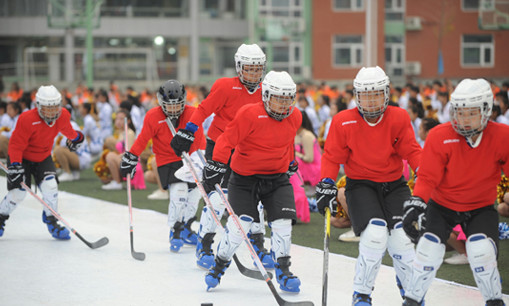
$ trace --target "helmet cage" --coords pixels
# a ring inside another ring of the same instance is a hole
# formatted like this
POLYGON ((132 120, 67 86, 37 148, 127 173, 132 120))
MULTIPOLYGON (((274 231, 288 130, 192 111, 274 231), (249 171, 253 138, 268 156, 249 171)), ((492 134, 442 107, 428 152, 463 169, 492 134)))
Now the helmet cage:
POLYGON ((257 88, 262 81, 265 73, 266 67, 266 56, 262 53, 256 56, 250 56, 241 54, 241 52, 237 52, 235 55, 235 65, 237 74, 242 84, 246 86, 248 89, 252 89, 257 88), (262 66, 263 69, 256 81, 248 80, 246 75, 244 73, 245 66, 251 66, 249 65, 258 66, 262 66))
POLYGON ((493 102, 493 96, 491 90, 488 92, 474 96, 470 95, 452 94, 450 104, 450 109, 449 109, 452 127, 459 134, 465 137, 472 137, 481 133, 487 125, 491 115, 493 102), (479 109, 481 117, 479 126, 474 128, 470 125, 465 124, 465 120, 469 123, 474 123, 475 118, 469 118, 468 112, 475 108, 479 109))
POLYGON ((269 84, 265 82, 262 86, 263 88, 262 100, 263 100, 266 111, 270 117, 280 121, 287 117, 291 115, 295 108, 296 101, 295 103, 296 90, 295 86, 293 87, 279 87, 269 84))
POLYGON ((388 78, 377 82, 360 82, 354 79, 354 94, 357 107, 360 113, 364 115, 367 118, 376 118, 382 115, 385 111, 389 103, 390 92, 390 88, 388 82, 388 78), (367 104, 377 103, 377 97, 380 92, 383 92, 384 96, 384 100, 382 104, 377 108, 373 110, 364 109, 360 102, 362 98, 363 101, 367 100, 367 104))
POLYGON ((186 100, 186 92, 184 86, 179 84, 174 84, 170 83, 170 84, 165 83, 159 90, 156 95, 159 104, 162 110, 168 118, 173 119, 178 119, 182 114, 184 112, 186 100), (175 86, 175 85, 180 87, 170 90, 169 86, 175 86), (173 107, 168 111, 167 107, 173 107))

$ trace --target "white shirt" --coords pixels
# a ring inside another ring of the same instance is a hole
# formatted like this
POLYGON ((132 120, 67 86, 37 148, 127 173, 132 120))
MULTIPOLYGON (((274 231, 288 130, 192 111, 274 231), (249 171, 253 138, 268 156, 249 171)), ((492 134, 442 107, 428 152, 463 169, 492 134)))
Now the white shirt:
POLYGON ((102 153, 104 139, 101 136, 101 131, 98 125, 94 118, 89 113, 83 119, 84 123, 83 132, 84 136, 89 138, 90 142, 89 144, 90 148, 90 154, 95 155, 102 153))
POLYGON ((101 138, 104 139, 109 136, 113 135, 112 119, 112 115, 113 111, 111 106, 109 103, 105 102, 99 102, 98 104, 97 102, 98 112, 99 122, 101 133, 101 138))
POLYGON ((438 121, 441 123, 445 123, 450 121, 450 113, 449 115, 450 107, 450 102, 447 102, 446 105, 437 111, 438 121))

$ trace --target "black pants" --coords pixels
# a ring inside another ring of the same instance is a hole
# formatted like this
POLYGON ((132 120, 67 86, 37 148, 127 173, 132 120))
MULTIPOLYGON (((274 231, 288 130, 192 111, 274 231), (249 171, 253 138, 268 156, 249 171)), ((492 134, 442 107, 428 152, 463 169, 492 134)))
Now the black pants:
MULTIPOLYGON (((56 168, 51 155, 40 162, 35 162, 24 159, 22 161, 22 165, 25 171, 25 176, 24 181, 27 186, 31 188, 31 176, 33 176, 35 180, 36 185, 39 185, 46 176, 50 175, 54 175, 57 180, 56 168)), ((8 180, 7 187, 9 191, 15 188, 11 185, 8 180)), ((10 161, 8 157, 7 164, 10 165, 10 161)))
POLYGON ((403 209, 403 203, 411 196, 410 191, 403 177, 396 181, 384 183, 380 183, 368 180, 355 180, 347 177, 346 182, 345 193, 349 214, 354 232, 358 236, 362 233, 372 218, 377 218, 384 219, 387 223, 389 229, 392 229, 396 223, 402 221, 403 209))
POLYGON ((293 188, 286 173, 266 176, 257 175, 251 176, 243 176, 232 171, 228 186, 228 199, 234 211, 238 216, 243 215, 247 215, 253 218, 255 222, 260 222, 257 206, 259 201, 261 201, 267 213, 267 221, 271 222, 278 219, 291 219, 294 224, 296 221, 296 212, 293 188))
POLYGON ((460 224, 467 238, 472 234, 481 233, 485 234, 494 241, 498 249, 499 233, 498 229, 499 217, 498 213, 492 204, 486 206, 475 210, 463 212, 457 212, 440 205, 431 199, 429 200, 426 212, 426 224, 423 232, 430 232, 436 235, 440 238, 442 243, 446 243, 454 226, 460 224))

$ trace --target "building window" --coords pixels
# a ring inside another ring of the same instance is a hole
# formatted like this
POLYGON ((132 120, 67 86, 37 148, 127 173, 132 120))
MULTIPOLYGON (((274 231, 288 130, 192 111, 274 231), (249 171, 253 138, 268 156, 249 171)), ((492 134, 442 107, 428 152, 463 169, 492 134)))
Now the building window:
POLYGON ((347 36, 345 35, 336 35, 333 39, 333 45, 332 43, 333 53, 333 66, 343 66, 358 67, 362 66, 363 60, 363 37, 360 35, 347 36))
POLYGON ((364 9, 364 0, 333 0, 332 2, 334 11, 360 11, 364 9))
POLYGON ((461 54, 461 63, 463 66, 490 67, 494 66, 494 43, 492 35, 462 35, 461 54))
POLYGON ((405 1, 403 0, 385 0, 385 17, 387 21, 403 21, 404 19, 405 7, 405 1))
POLYGON ((461 0, 462 10, 467 11, 477 11, 479 8, 479 0, 461 0))

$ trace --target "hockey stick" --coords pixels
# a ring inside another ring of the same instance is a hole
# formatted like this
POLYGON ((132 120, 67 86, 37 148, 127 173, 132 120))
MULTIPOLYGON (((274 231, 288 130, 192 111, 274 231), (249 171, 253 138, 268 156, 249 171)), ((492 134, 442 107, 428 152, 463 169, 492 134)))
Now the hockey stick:
POLYGON ((322 288, 322 306, 327 306, 327 300, 328 278, 329 256, 329 251, 330 229, 330 224, 331 215, 330 211, 327 206, 325 209, 325 223, 324 228, 325 232, 324 243, 324 252, 323 265, 322 288))
MULTIPOLYGON (((217 225, 223 228, 222 224, 221 224, 209 199, 207 194, 204 189, 197 174, 196 170, 192 164, 188 153, 183 151, 182 158, 187 164, 198 187, 202 197, 206 205, 210 210, 217 225)), ((260 280, 264 280, 264 278, 258 270, 254 270, 250 269, 243 265, 234 253, 233 259, 239 270, 244 276, 260 280)), ((166 122, 173 136, 177 133, 174 127, 169 118, 166 118, 166 122)), ((198 149, 198 155, 203 163, 205 164, 206 160, 201 151, 198 149)), ((273 276, 270 272, 269 275, 272 279, 273 276)))
POLYGON ((292 302, 284 300, 278 293, 273 284, 270 277, 269 277, 265 268, 258 257, 254 248, 242 227, 238 218, 235 214, 231 206, 221 188, 218 183, 214 186, 216 190, 219 194, 222 200, 225 205, 230 216, 240 231, 247 246, 251 254, 255 261, 257 266, 264 278, 276 300, 280 306, 296 305, 297 306, 313 306, 314 304, 310 301, 292 302))
MULTIPOLYGON (((145 260, 145 253, 141 252, 136 252, 134 249, 133 235, 134 237, 133 228, 133 217, 132 208, 131 185, 131 176, 129 173, 126 177, 127 185, 127 193, 129 213, 130 242, 131 252, 133 258, 141 261, 145 260)), ((125 139, 124 140, 125 152, 129 151, 128 150, 128 129, 127 116, 124 121, 124 134, 125 139)))
MULTIPOLYGON (((94 242, 89 242, 84 238, 73 228, 54 210, 41 198, 30 188, 22 181, 21 186, 26 190, 43 205, 50 210, 53 215, 60 221, 74 234, 89 247, 93 249, 99 248, 109 243, 108 237, 104 237, 94 242)), ((8 172, 7 167, 0 161, 0 166, 7 174, 8 172)))

